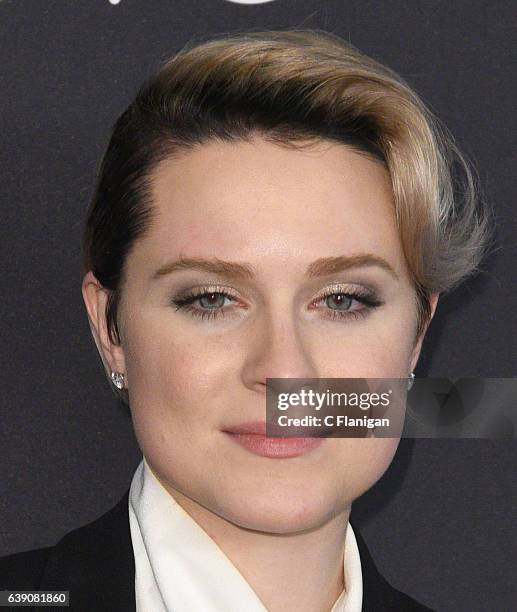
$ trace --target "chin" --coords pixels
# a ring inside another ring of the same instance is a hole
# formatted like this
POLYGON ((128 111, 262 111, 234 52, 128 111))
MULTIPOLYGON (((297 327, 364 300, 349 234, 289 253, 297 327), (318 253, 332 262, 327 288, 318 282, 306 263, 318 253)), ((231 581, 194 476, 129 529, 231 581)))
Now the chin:
POLYGON ((237 496, 228 495, 221 515, 227 520, 244 528, 264 532, 284 534, 319 528, 337 514, 349 510, 350 504, 344 496, 336 499, 336 491, 342 490, 330 482, 326 487, 320 485, 311 487, 308 482, 304 488, 289 485, 284 482, 262 487, 262 491, 241 489, 237 496))

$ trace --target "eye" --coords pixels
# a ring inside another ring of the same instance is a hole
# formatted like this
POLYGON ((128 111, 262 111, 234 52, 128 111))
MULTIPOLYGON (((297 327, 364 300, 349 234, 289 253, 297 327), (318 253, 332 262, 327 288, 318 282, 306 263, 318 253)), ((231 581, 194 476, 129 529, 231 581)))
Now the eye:
POLYGON ((349 310, 354 298, 344 293, 332 294, 326 297, 325 300, 326 305, 330 308, 338 310, 349 310))
POLYGON ((350 291, 334 291, 326 293, 320 298, 313 302, 312 306, 322 303, 325 305, 325 317, 332 320, 355 319, 362 318, 368 315, 376 308, 385 303, 377 297, 377 295, 369 290, 352 290, 350 291))
MULTIPOLYGON (((360 289, 351 290, 329 291, 312 303, 309 308, 313 309, 323 302, 324 317, 333 320, 358 319, 366 316, 374 309, 385 303, 371 290, 360 289)), ((225 316, 226 307, 238 300, 226 290, 219 287, 205 287, 183 293, 172 299, 172 303, 176 306, 176 310, 182 309, 194 316, 203 319, 214 319, 225 316)))
POLYGON ((227 297, 225 294, 217 292, 203 294, 197 298, 199 303, 203 308, 212 309, 216 309, 221 308, 224 304, 227 297))
POLYGON ((176 310, 184 309, 192 315, 201 317, 203 319, 214 319, 219 316, 224 316, 224 307, 228 304, 227 300, 231 303, 235 301, 234 297, 226 291, 216 288, 203 288, 198 291, 193 291, 189 293, 173 298, 172 303, 176 305, 176 310))

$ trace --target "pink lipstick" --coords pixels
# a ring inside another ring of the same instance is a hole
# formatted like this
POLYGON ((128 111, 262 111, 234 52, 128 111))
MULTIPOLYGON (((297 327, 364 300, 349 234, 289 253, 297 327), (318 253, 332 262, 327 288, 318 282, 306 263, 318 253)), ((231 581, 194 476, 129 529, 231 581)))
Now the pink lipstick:
MULTIPOLYGON (((234 427, 230 427, 224 430, 224 433, 228 435, 233 441, 255 454, 260 456, 272 458, 287 458, 302 455, 319 446, 324 442, 325 438, 297 437, 270 437, 266 436, 266 423, 255 421, 240 424, 234 427)), ((279 427, 274 427, 271 423, 268 429, 280 432, 285 430, 285 428, 279 427)))

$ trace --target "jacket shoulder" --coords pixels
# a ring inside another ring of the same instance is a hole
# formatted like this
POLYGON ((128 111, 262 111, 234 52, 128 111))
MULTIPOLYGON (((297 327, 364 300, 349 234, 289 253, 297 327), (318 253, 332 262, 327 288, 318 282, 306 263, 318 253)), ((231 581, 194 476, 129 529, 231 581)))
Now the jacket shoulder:
POLYGON ((359 550, 361 562, 363 583, 363 601, 362 612, 436 612, 436 611, 422 604, 407 594, 393 587, 379 571, 359 530, 358 530, 354 524, 353 528, 359 550))
POLYGON ((38 590, 50 553, 54 549, 51 546, 8 555, 0 558, 0 590, 38 590))
POLYGON ((112 509, 93 521, 68 533, 52 548, 42 576, 41 588, 45 590, 68 590, 70 594, 70 604, 73 609, 101 612, 130 612, 135 610, 135 567, 130 530, 128 506, 129 488, 123 497, 112 509))
POLYGON ((54 546, 18 553, 0 558, 0 590, 59 590, 69 591, 70 607, 75 610, 91 610, 97 612, 135 612, 134 584, 135 580, 134 562, 130 531, 128 508, 128 490, 119 502, 107 512, 93 521, 65 534, 54 546))

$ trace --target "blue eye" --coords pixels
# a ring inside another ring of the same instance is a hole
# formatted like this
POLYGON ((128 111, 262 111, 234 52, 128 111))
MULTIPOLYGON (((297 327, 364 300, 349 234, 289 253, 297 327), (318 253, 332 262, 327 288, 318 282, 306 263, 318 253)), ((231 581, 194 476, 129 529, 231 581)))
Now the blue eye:
POLYGON ((220 293, 215 292, 213 293, 207 293, 202 295, 198 297, 199 303, 203 308, 214 309, 221 308, 224 304, 226 298, 226 294, 220 293))
POLYGON ((203 290, 198 293, 191 293, 172 300, 177 307, 176 310, 184 309, 194 316, 198 316, 203 319, 208 318, 215 318, 218 316, 224 316, 224 312, 223 308, 227 299, 232 301, 235 299, 229 293, 222 291, 211 291, 203 290), (197 302, 200 307, 193 306, 197 302))
POLYGON ((369 291, 356 290, 348 292, 336 292, 328 293, 314 303, 317 303, 324 301, 327 312, 324 316, 330 319, 357 319, 368 315, 374 309, 382 305, 384 302, 376 297, 377 296, 369 291), (363 306, 360 308, 352 308, 354 301, 363 306))
POLYGON ((326 305, 333 309, 340 310, 348 310, 353 301, 353 298, 343 293, 338 294, 332 294, 326 297, 325 300, 326 305))
MULTIPOLYGON (((368 290, 355 290, 351 291, 340 291, 328 292, 311 304, 314 305, 325 302, 324 317, 330 319, 356 319, 366 316, 374 309, 384 304, 382 300, 378 299, 375 293, 368 290), (353 308, 354 302, 360 304, 361 308, 353 308)), ((177 310, 183 309, 191 315, 205 319, 213 319, 225 315, 226 306, 236 301, 235 297, 223 289, 218 287, 204 288, 180 295, 172 300, 177 310)))

